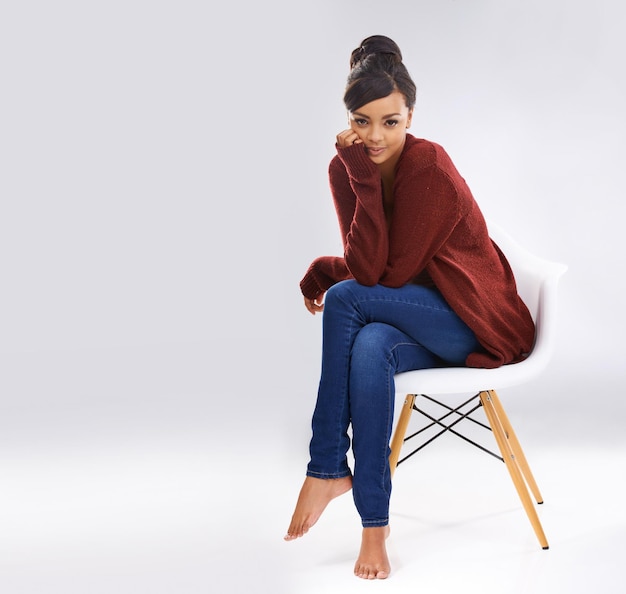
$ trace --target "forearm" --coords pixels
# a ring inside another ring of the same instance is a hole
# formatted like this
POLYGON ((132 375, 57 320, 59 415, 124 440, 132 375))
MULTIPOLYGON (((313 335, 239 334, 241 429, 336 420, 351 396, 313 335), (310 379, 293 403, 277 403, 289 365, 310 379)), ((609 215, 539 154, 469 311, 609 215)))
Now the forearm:
POLYGON ((351 274, 347 267, 344 259, 339 257, 327 256, 322 256, 313 261, 300 283, 300 287, 303 295, 310 299, 314 299, 338 282, 352 278, 351 274))
POLYGON ((359 144, 345 149, 338 149, 339 160, 335 160, 330 169, 330 184, 342 233, 344 248, 344 258, 347 267, 356 280, 365 285, 372 285, 377 283, 384 271, 388 256, 389 244, 387 223, 383 207, 382 185, 379 171, 371 162, 359 144))

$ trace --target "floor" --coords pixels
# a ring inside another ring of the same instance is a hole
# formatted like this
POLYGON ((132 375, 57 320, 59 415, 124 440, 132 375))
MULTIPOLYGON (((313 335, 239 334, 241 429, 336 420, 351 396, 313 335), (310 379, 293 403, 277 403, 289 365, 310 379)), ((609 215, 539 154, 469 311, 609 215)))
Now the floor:
MULTIPOLYGON (((513 390, 500 392, 546 501, 538 509, 551 549, 541 550, 502 463, 451 436, 442 438, 399 467, 394 484, 389 545, 392 573, 389 580, 373 583, 354 578, 351 570, 358 551, 360 526, 349 494, 333 502, 308 536, 290 544, 282 540, 300 485, 308 437, 304 421, 307 415, 278 416, 270 431, 261 428, 237 402, 229 421, 214 422, 211 399, 188 390, 158 392, 157 386, 129 380, 128 389, 108 398, 80 399, 80 381, 67 388, 65 398, 33 394, 34 382, 4 406, 0 466, 0 590, 5 594, 148 594, 253 593, 291 594, 378 591, 434 593, 479 592, 483 594, 623 592, 626 533, 623 475, 626 453, 622 413, 609 414, 599 430, 589 432, 581 394, 556 394, 550 407, 541 407, 513 390), (241 420, 235 423, 235 407, 241 420)), ((91 386, 92 394, 113 389, 91 386)), ((14 365, 13 377, 27 377, 14 365)))

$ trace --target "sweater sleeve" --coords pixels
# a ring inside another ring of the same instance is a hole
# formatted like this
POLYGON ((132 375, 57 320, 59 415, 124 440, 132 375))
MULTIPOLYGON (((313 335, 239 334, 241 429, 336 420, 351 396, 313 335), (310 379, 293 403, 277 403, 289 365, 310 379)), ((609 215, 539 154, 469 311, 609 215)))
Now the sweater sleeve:
POLYGON ((346 280, 352 278, 343 258, 330 256, 323 256, 314 260, 309 267, 300 284, 302 294, 309 299, 313 299, 324 293, 334 284, 342 280, 346 280))
POLYGON ((395 201, 389 236, 389 248, 386 266, 380 280, 381 284, 392 287, 399 287, 409 282, 417 275, 421 273, 439 252, 457 226, 462 215, 461 201, 456 187, 439 163, 422 161, 407 155, 406 160, 399 168, 394 189, 395 201))
POLYGON ((379 282, 384 272, 387 261, 389 246, 388 230, 383 208, 382 181, 378 168, 368 157, 363 144, 357 144, 344 148, 337 147, 338 155, 331 162, 329 169, 329 180, 343 240, 345 264, 350 273, 360 284, 371 286, 379 282))

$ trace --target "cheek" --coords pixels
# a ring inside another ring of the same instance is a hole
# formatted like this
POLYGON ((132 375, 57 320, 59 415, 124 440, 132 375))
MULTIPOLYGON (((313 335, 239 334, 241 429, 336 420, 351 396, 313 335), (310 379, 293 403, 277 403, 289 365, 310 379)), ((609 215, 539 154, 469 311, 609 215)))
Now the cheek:
POLYGON ((400 127, 396 129, 394 129, 394 137, 397 142, 404 142, 404 141, 406 137, 406 128, 402 127, 400 129, 400 127))

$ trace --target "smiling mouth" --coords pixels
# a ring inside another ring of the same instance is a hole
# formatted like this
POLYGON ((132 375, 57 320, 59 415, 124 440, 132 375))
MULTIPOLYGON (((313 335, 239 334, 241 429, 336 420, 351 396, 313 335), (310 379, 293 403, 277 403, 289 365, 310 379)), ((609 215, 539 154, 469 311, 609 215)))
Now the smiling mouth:
POLYGON ((367 147, 368 152, 372 154, 378 154, 384 151, 385 149, 385 147, 367 147))

